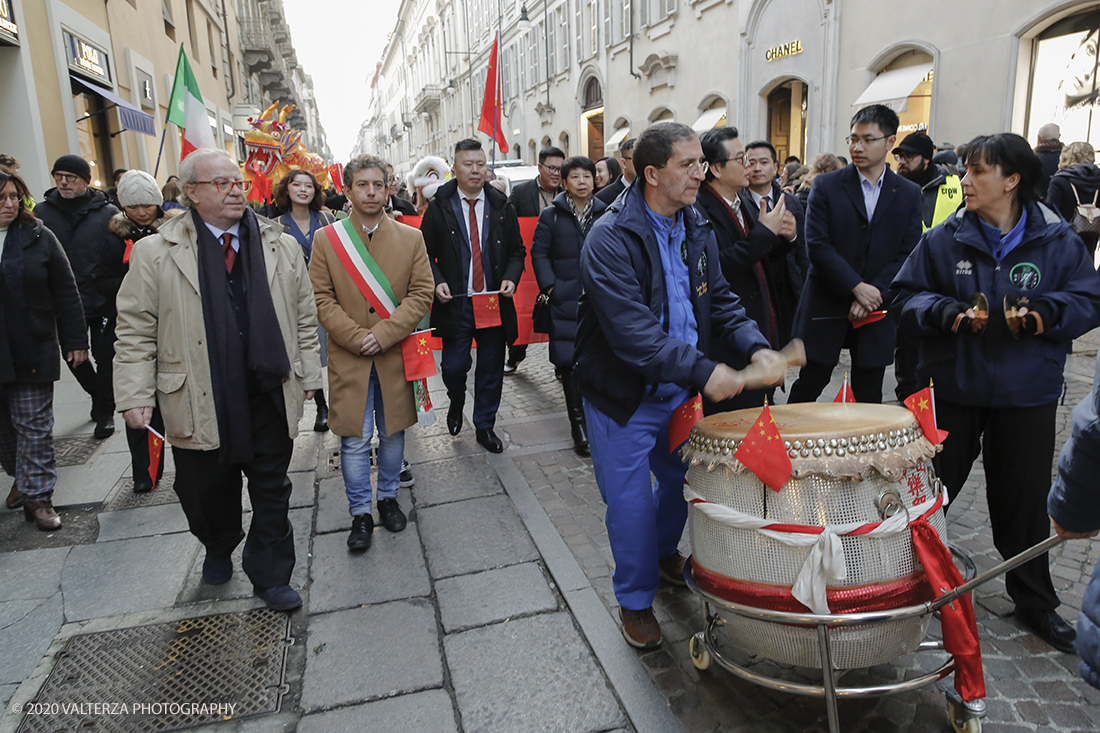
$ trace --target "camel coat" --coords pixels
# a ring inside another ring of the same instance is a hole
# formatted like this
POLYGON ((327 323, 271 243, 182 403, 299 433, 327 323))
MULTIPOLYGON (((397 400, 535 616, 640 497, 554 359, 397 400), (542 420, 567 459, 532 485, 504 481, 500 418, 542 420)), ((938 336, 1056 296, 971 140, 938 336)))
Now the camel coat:
MULTIPOLYGON (((370 305, 340 261, 323 231, 315 235, 310 266, 310 275, 315 293, 319 320, 328 333, 330 428, 338 436, 361 437, 372 365, 376 368, 381 388, 387 434, 393 434, 417 423, 412 385, 405 377, 401 341, 413 332, 428 311, 434 297, 434 280, 421 233, 418 229, 403 225, 385 215, 370 240, 362 233, 367 249, 388 280, 399 305, 388 319, 383 319, 370 305), (360 356, 360 347, 368 332, 373 333, 383 351, 373 356, 360 356)), ((351 221, 359 223, 353 211, 351 221)))

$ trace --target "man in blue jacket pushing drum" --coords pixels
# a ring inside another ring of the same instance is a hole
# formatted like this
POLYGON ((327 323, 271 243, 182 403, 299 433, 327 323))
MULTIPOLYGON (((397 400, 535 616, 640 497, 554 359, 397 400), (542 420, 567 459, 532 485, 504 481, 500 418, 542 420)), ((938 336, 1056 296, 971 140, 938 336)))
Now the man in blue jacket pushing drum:
POLYGON ((613 580, 627 643, 647 649, 660 644, 661 632, 651 607, 661 578, 683 585, 683 557, 677 549, 688 514, 682 491, 686 467, 669 443, 668 424, 675 410, 700 391, 715 402, 738 395, 744 382, 735 370, 708 357, 710 344, 718 340, 753 363, 771 366, 781 359, 745 312, 721 273, 715 235, 709 222, 692 207, 707 168, 697 135, 685 125, 662 122, 643 131, 634 149, 635 183, 616 200, 590 232, 580 257, 584 292, 580 301, 574 375, 583 399, 596 480, 607 506, 606 520, 615 566, 613 580))

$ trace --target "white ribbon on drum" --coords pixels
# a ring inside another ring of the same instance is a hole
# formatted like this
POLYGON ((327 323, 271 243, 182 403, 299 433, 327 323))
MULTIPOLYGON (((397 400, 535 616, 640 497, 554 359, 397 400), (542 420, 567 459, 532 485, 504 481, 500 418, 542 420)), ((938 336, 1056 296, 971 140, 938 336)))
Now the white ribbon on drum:
MULTIPOLYGON (((730 507, 709 502, 685 484, 684 497, 697 510, 718 522, 738 529, 751 529, 791 547, 810 547, 810 553, 801 568, 791 589, 792 596, 816 614, 830 614, 826 592, 828 581, 843 581, 847 577, 846 558, 840 537, 868 526, 866 522, 825 525, 820 533, 776 530, 766 528, 782 523, 743 513, 730 507)), ((904 513, 899 512, 858 536, 881 539, 906 531, 910 520, 907 507, 904 513)), ((937 502, 929 502, 929 512, 935 509, 937 502)))

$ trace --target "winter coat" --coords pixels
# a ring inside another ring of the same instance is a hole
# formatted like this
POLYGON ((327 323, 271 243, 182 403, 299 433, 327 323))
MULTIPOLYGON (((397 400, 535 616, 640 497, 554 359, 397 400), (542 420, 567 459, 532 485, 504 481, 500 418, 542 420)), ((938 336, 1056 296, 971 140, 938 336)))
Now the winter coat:
POLYGON ((60 354, 89 349, 88 333, 75 279, 62 247, 52 232, 36 219, 31 225, 18 219, 10 225, 6 244, 10 247, 16 228, 20 230, 23 241, 23 292, 25 322, 12 323, 10 314, 5 314, 7 332, 26 329, 37 352, 23 365, 11 365, 11 372, 0 372, 0 383, 37 384, 54 382, 60 378, 60 354))
MULTIPOLYGON (((779 280, 776 286, 776 295, 781 301, 792 300, 783 309, 781 333, 783 344, 788 340, 793 319, 794 310, 808 274, 809 264, 808 250, 805 239, 805 210, 796 195, 783 192, 773 181, 771 197, 772 201, 777 201, 779 194, 783 196, 787 210, 796 218, 796 236, 794 240, 781 240, 786 266, 780 266, 779 280)), ((745 188, 739 194, 746 217, 746 226, 752 231, 759 223, 759 206, 755 204, 750 190, 745 188)), ((740 291, 731 283, 735 293, 742 297, 740 291)))
MULTIPOLYGON (((440 187, 425 211, 420 230, 423 235, 436 286, 447 282, 453 299, 446 303, 436 301, 432 309, 431 323, 438 336, 451 339, 458 331, 460 318, 466 306, 471 250, 466 238, 468 207, 460 198, 456 179, 447 182, 440 187), (465 210, 463 221, 459 221, 456 206, 465 210)), ((489 184, 484 184, 486 203, 479 229, 486 282, 486 290, 493 291, 500 289, 501 281, 508 280, 518 286, 525 267, 526 249, 522 239, 515 209, 505 196, 489 184)), ((510 344, 518 335, 515 307, 511 297, 503 297, 498 300, 506 339, 510 344)))
POLYGON ((100 315, 104 300, 94 282, 94 272, 100 260, 102 251, 109 233, 110 220, 120 211, 109 203, 105 193, 93 188, 87 188, 88 198, 74 210, 65 206, 66 202, 55 187, 45 193, 44 200, 36 205, 34 213, 53 233, 60 242, 68 258, 79 289, 85 316, 89 319, 100 315))
MULTIPOLYGON (((1074 194, 1074 188, 1082 204, 1092 203, 1100 187, 1100 168, 1093 164, 1082 164, 1057 171, 1051 179, 1046 195, 1046 204, 1060 214, 1065 221, 1071 222, 1075 216, 1077 205, 1077 199, 1074 194)), ((1095 251, 1100 234, 1094 233, 1079 234, 1090 251, 1095 251)), ((1096 197, 1096 203, 1100 206, 1100 197, 1096 197)))
MULTIPOLYGON (((514 207, 518 217, 538 217, 542 210, 538 177, 515 185, 509 197, 509 201, 514 207)), ((558 193, 564 190, 559 186, 558 193)))
POLYGON ((900 308, 902 326, 920 332, 919 383, 934 379, 937 397, 960 405, 994 407, 1030 407, 1053 403, 1061 396, 1065 358, 1074 338, 1100 325, 1100 275, 1095 271, 1082 241, 1059 216, 1043 204, 1028 204, 1023 241, 997 263, 976 214, 962 210, 925 234, 894 280, 895 308, 900 308), (945 301, 960 301, 969 305, 977 292, 985 294, 990 308, 988 324, 981 336, 944 332, 939 313, 945 301), (1054 311, 1042 334, 1013 338, 1003 314, 1005 295, 1026 296, 1031 302, 1042 302, 1054 311))
MULTIPOLYGON (((1071 436, 1063 447, 1058 460, 1058 473, 1048 497, 1048 514, 1064 529, 1077 533, 1089 532, 1100 529, 1100 485, 1097 481, 1100 470, 1100 357, 1098 357, 1093 391, 1073 409, 1071 416, 1071 436)), ((1076 650, 1080 659, 1079 673, 1092 686, 1100 688, 1100 565, 1097 565, 1083 596, 1077 627, 1076 650)))
POLYGON ((328 332, 330 429, 337 435, 361 437, 372 366, 377 370, 384 411, 386 432, 391 435, 417 423, 412 383, 406 380, 401 343, 417 326, 429 310, 434 296, 434 281, 420 231, 383 216, 377 230, 363 242, 388 281, 399 304, 389 318, 382 318, 368 302, 338 257, 323 229, 315 234, 309 272, 316 298, 319 322, 328 332), (360 356, 361 344, 369 332, 374 335, 382 350, 374 356, 360 356))
POLYGON ((598 218, 603 214, 608 206, 594 197, 591 217, 583 230, 570 208, 566 194, 562 193, 555 198, 553 204, 542 212, 534 232, 531 252, 533 269, 541 293, 549 292, 551 321, 550 338, 550 361, 560 368, 568 369, 572 367, 577 326, 577 309, 582 290, 580 275, 580 257, 585 238, 598 218))
MULTIPOLYGON (((160 405, 168 441, 178 448, 209 451, 220 447, 206 332, 199 283, 197 234, 192 216, 178 216, 165 223, 157 234, 145 238, 132 250, 130 266, 117 295, 118 309, 114 364, 114 391, 118 411, 160 405)), ((272 301, 292 373, 282 385, 289 438, 296 438, 303 409, 304 391, 320 389, 323 383, 318 352, 316 311, 313 292, 299 244, 275 222, 257 216, 272 301)))
MULTIPOLYGON (((116 298, 123 279, 129 269, 129 263, 124 261, 128 241, 138 241, 149 234, 141 234, 141 228, 123 212, 113 216, 109 225, 110 232, 105 240, 100 259, 94 271, 94 281, 103 303, 101 310, 102 315, 110 317, 116 314, 116 298)), ((167 221, 167 217, 161 217, 154 221, 150 228, 157 230, 167 221)))
POLYGON ((642 402, 644 394, 662 383, 674 383, 701 392, 717 363, 710 354, 713 341, 720 341, 747 358, 760 349, 770 347, 722 275, 714 229, 692 205, 683 209, 687 263, 699 343, 689 344, 669 338, 667 328, 669 307, 658 243, 645 212, 644 195, 638 186, 630 186, 608 209, 590 231, 581 254, 582 295, 578 311, 579 319, 573 372, 583 397, 624 427, 642 402))
POLYGON ((1041 174, 1036 186, 1035 194, 1038 199, 1042 200, 1048 189, 1052 177, 1057 173, 1061 154, 1064 144, 1057 140, 1046 140, 1039 143, 1034 150, 1041 163, 1041 174))
POLYGON ((808 360, 824 364, 835 365, 848 338, 854 341, 852 353, 856 368, 882 367, 893 363, 897 322, 893 316, 852 331, 847 320, 854 297, 852 289, 863 281, 878 288, 883 298, 882 308, 890 309, 888 289, 892 280, 920 237, 922 229, 920 191, 918 186, 887 169, 883 173, 882 187, 872 219, 868 220, 860 179, 854 164, 843 169, 819 175, 813 180, 806 217, 806 240, 812 265, 796 311, 793 335, 804 339, 808 360))

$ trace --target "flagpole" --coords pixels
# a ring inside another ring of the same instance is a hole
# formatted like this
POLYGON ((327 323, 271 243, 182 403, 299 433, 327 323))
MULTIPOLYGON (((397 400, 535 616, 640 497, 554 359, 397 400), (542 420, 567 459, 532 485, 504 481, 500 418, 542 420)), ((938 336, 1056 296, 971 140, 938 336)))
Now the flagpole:
POLYGON ((501 35, 498 23, 498 31, 494 44, 496 51, 496 65, 494 71, 494 106, 492 162, 493 174, 493 178, 496 179, 495 164, 496 154, 498 146, 496 137, 498 120, 500 119, 500 84, 501 80, 499 70, 501 65, 500 52, 500 39, 501 35))
MULTIPOLYGON (((166 113, 158 155, 153 176, 156 177, 159 170, 159 165, 161 161, 167 129, 169 122, 168 117, 168 113, 166 113)), ((174 97, 176 82, 179 76, 179 59, 177 59, 177 71, 174 76, 173 85, 169 95, 169 104, 174 97)), ((183 52, 183 45, 181 42, 180 46, 181 56, 183 52)))

